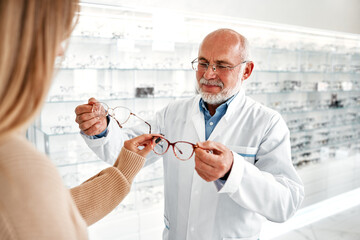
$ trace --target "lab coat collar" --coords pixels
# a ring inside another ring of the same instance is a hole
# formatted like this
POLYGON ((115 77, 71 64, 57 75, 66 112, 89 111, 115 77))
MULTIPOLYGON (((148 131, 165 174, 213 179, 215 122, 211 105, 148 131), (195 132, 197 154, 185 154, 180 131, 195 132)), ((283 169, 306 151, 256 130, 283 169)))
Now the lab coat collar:
MULTIPOLYGON (((234 113, 238 108, 242 108, 245 102, 245 93, 243 89, 242 88, 230 103, 229 105, 226 113, 219 122, 210 136, 208 140, 212 140, 222 132, 226 127, 229 123, 229 121, 234 113)), ((200 109, 199 108, 199 104, 201 97, 200 95, 197 95, 194 100, 192 108, 192 121, 200 141, 205 141, 205 123, 204 116, 200 109)))
POLYGON ((227 121, 229 121, 234 113, 240 108, 243 108, 245 103, 245 98, 246 98, 244 89, 242 87, 235 97, 230 103, 228 106, 228 108, 226 114, 222 117, 227 121))
MULTIPOLYGON (((226 102, 221 104, 221 105, 217 107, 215 115, 216 114, 220 111, 219 110, 222 112, 221 115, 225 115, 226 112, 229 105, 236 96, 239 93, 237 93, 235 94, 229 98, 226 102)), ((200 98, 199 105, 200 111, 205 115, 209 114, 210 115, 209 111, 206 105, 206 104, 202 98, 200 98)))
POLYGON ((226 131, 226 130, 233 120, 233 116, 236 112, 238 113, 238 108, 243 108, 243 106, 245 102, 245 95, 243 90, 241 89, 231 102, 229 104, 227 110, 225 114, 220 120, 209 137, 208 140, 214 141, 218 141, 215 139, 219 136, 221 137, 226 131))
POLYGON ((199 104, 201 97, 200 95, 196 95, 194 101, 193 100, 192 111, 192 119, 191 119, 197 134, 200 142, 206 141, 205 140, 205 122, 203 113, 201 112, 199 108, 199 104))

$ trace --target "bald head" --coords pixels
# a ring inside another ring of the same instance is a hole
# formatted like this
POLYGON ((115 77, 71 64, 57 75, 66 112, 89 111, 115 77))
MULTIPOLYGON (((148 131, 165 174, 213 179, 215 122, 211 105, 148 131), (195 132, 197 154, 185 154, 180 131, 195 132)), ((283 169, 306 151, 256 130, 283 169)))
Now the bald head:
POLYGON ((219 29, 212 32, 207 35, 202 42, 200 46, 200 50, 204 47, 209 48, 213 47, 222 48, 227 48, 232 51, 236 51, 235 53, 238 57, 239 55, 240 61, 250 60, 249 59, 249 47, 248 40, 242 35, 235 31, 231 29, 230 29, 222 28, 224 29, 219 29))

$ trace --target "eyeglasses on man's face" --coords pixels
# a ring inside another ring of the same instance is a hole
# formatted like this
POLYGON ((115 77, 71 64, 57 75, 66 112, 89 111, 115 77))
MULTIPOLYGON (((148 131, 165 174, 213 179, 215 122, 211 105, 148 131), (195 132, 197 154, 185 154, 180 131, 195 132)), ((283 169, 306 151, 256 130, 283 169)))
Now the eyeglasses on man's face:
POLYGON ((108 115, 114 119, 117 123, 120 128, 122 128, 122 125, 126 123, 129 119, 131 116, 135 116, 149 126, 149 134, 151 134, 151 125, 147 122, 135 114, 131 112, 131 110, 127 108, 122 106, 118 106, 113 108, 111 108, 105 103, 101 102, 97 102, 92 104, 92 112, 98 117, 105 117, 108 115))
POLYGON ((224 73, 228 72, 245 63, 250 62, 248 61, 244 61, 234 66, 223 64, 210 64, 204 60, 200 60, 197 58, 191 62, 193 70, 197 71, 198 72, 206 72, 208 69, 210 65, 211 67, 211 68, 214 72, 219 73, 224 73))

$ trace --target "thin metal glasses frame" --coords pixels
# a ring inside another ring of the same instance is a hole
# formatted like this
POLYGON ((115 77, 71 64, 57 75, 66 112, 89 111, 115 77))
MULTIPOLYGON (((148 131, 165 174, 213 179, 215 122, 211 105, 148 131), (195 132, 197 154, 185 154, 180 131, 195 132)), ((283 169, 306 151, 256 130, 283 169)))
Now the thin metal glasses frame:
POLYGON ((93 104, 92 108, 92 112, 94 112, 94 105, 102 105, 106 107, 108 109, 104 109, 105 115, 105 116, 108 115, 114 119, 117 123, 120 128, 124 128, 123 127, 122 125, 126 123, 132 115, 136 117, 142 121, 146 124, 148 125, 149 129, 149 134, 151 134, 151 125, 146 121, 131 111, 129 108, 121 106, 117 106, 113 108, 110 108, 106 103, 102 102, 97 102, 93 104), (114 112, 116 109, 117 108, 122 108, 127 110, 128 112, 129 110, 129 115, 126 119, 126 120, 121 123, 116 119, 114 112))
POLYGON ((211 66, 213 71, 215 72, 219 72, 219 71, 224 70, 228 71, 233 69, 245 63, 251 62, 246 60, 232 67, 219 64, 212 64, 212 65, 208 63, 204 62, 199 62, 198 58, 196 58, 191 62, 193 70, 198 71, 199 71, 198 66, 197 68, 196 64, 199 65, 199 64, 203 65, 204 69, 204 71, 207 71, 209 67, 210 66, 211 66), (219 70, 217 71, 217 69, 221 69, 219 70))

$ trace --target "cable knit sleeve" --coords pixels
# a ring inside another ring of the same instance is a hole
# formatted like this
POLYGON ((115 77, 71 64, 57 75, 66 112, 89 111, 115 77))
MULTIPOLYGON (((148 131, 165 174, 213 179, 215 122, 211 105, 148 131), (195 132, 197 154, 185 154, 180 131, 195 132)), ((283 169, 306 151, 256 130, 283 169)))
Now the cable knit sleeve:
POLYGON ((96 222, 112 211, 124 198, 129 193, 131 186, 131 184, 135 176, 140 170, 144 164, 145 158, 135 153, 128 150, 123 147, 116 162, 115 162, 114 166, 103 170, 80 185, 69 190, 81 214, 88 225, 90 225, 96 222))

